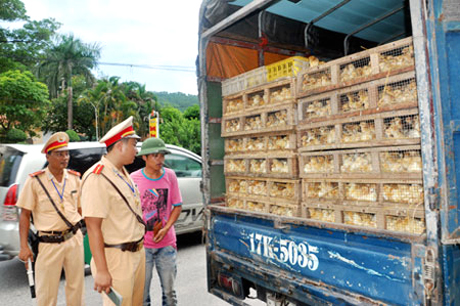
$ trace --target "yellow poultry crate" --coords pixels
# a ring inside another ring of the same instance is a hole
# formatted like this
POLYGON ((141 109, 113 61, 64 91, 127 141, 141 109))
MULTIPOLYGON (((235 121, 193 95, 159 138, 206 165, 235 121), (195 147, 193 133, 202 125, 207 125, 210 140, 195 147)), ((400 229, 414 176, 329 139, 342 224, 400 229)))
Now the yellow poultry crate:
POLYGON ((283 154, 274 154, 262 153, 249 155, 245 154, 226 155, 224 158, 224 172, 226 176, 244 176, 270 178, 281 178, 294 179, 298 178, 297 153, 287 152, 283 154))
POLYGON ((266 83, 267 79, 266 70, 264 66, 263 66, 241 74, 223 81, 222 84, 222 97, 230 96, 256 86, 258 86, 266 83))
POLYGON ((266 66, 267 76, 267 81, 270 82, 277 80, 281 78, 290 77, 294 77, 302 70, 310 67, 310 63, 309 59, 304 57, 299 56, 295 56, 266 66))
POLYGON ((305 124, 317 122, 334 120, 354 116, 363 116, 378 113, 417 107, 417 94, 415 78, 415 72, 413 71, 378 80, 327 92, 298 99, 298 108, 299 124, 305 124))
POLYGON ((257 134, 251 135, 230 137, 225 139, 225 154, 229 155, 234 154, 246 154, 248 155, 260 153, 267 153, 274 154, 278 153, 282 154, 286 152, 293 152, 296 150, 297 142, 295 131, 287 131, 283 132, 269 132, 262 134, 257 134))
POLYGON ((389 77, 414 70, 414 54, 412 44, 412 37, 402 39, 402 40, 367 50, 327 62, 316 67, 309 68, 298 74, 297 81, 297 97, 304 97, 363 83, 389 77))
POLYGON ((419 113, 418 108, 407 109, 357 116, 351 116, 338 119, 301 124, 297 126, 298 153, 323 150, 387 146, 420 144, 420 130, 419 113))
POLYGON ((304 178, 302 181, 302 204, 309 205, 315 205, 318 207, 334 205, 340 205, 346 207, 370 207, 375 208, 396 207, 399 209, 423 209, 424 198, 423 191, 422 179, 377 179, 373 178, 365 179, 350 179, 338 178, 316 179, 304 178))
POLYGON ((251 135, 255 135, 273 132, 294 131, 297 124, 297 106, 295 102, 290 102, 282 105, 274 106, 268 106, 260 110, 248 111, 243 114, 225 117, 223 117, 222 122, 221 137, 229 137, 251 135))
POLYGON ((299 153, 299 176, 302 178, 358 178, 395 179, 422 179, 422 162, 420 145, 378 147, 346 150, 322 151, 299 153))

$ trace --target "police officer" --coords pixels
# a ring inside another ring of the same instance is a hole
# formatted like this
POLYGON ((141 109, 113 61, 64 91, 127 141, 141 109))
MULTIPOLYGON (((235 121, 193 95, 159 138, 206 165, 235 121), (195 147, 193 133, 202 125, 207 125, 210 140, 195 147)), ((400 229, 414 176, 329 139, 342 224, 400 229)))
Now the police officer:
POLYGON ((39 239, 39 254, 36 260, 35 269, 36 295, 38 305, 56 305, 58 290, 62 269, 64 268, 66 280, 65 290, 66 294, 66 305, 82 305, 84 290, 84 261, 83 238, 80 228, 81 210, 79 198, 80 186, 80 173, 66 169, 69 161, 68 143, 69 139, 68 135, 62 131, 52 135, 43 147, 42 153, 46 154, 48 165, 45 169, 31 174, 26 181, 18 199, 17 206, 22 208, 20 218, 20 249, 19 258, 25 262, 29 259, 33 260, 33 255, 28 243, 28 237, 31 215, 35 227, 38 231, 39 239))
MULTIPOLYGON (((142 305, 145 271, 145 254, 143 244, 143 239, 145 231, 145 224, 143 220, 138 190, 124 166, 132 163, 137 153, 136 144, 139 137, 135 133, 132 126, 132 116, 113 128, 99 141, 107 146, 107 154, 84 174, 82 185, 82 203, 83 213, 87 226, 90 245, 93 257, 91 264, 91 269, 94 279, 94 290, 109 293, 112 286, 123 297, 123 305, 142 305)), ((112 305, 105 294, 103 294, 104 305, 112 305)))

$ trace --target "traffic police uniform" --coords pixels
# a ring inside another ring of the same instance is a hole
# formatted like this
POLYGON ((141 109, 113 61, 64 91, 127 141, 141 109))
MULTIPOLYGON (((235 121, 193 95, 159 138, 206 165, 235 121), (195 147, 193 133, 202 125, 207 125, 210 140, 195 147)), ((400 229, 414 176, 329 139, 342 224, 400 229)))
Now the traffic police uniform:
MULTIPOLYGON (((107 267, 112 278, 112 287, 123 296, 123 305, 142 305, 145 276, 145 254, 142 241, 145 233, 145 226, 141 224, 120 194, 121 192, 134 212, 142 218, 142 211, 140 203, 139 192, 125 168, 120 171, 106 158, 102 157, 101 161, 92 166, 83 176, 82 199, 83 217, 91 217, 102 218, 101 230, 104 242, 107 267), (115 184, 116 188, 111 183, 115 184)), ((110 130, 100 141, 108 146, 124 138, 138 138, 132 127, 132 116, 110 130)), ((91 263, 92 274, 96 276, 97 270, 93 259, 91 263)), ((104 305, 113 305, 104 293, 103 294, 104 305)))
MULTIPOLYGON (((40 239, 39 248, 39 254, 36 260, 35 271, 37 305, 56 305, 59 285, 62 269, 64 268, 66 280, 65 290, 66 294, 66 305, 82 305, 84 292, 84 260, 83 237, 79 228, 81 217, 78 211, 80 204, 79 198, 80 184, 80 173, 65 169, 62 181, 58 182, 49 169, 45 169, 31 174, 26 181, 18 199, 17 206, 32 211, 34 226, 38 231, 40 239), (61 213, 72 225, 76 225, 72 231, 56 211, 45 191, 36 178, 38 177, 61 213)), ((53 150, 67 150, 68 138, 66 133, 60 132, 52 135, 45 145, 41 153, 47 153, 53 150)))

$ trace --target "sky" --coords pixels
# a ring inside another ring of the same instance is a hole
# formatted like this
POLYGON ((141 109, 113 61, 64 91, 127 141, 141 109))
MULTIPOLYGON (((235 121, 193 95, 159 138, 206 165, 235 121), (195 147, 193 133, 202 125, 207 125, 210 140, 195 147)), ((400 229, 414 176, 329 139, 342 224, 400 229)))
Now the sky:
POLYGON ((64 34, 73 33, 75 37, 79 38, 85 43, 99 43, 102 48, 99 62, 148 66, 165 66, 170 69, 183 68, 189 71, 175 71, 160 69, 149 69, 135 67, 100 65, 95 73, 97 77, 110 76, 120 76, 122 81, 135 81, 146 85, 146 89, 150 91, 182 92, 188 94, 198 94, 195 69, 195 63, 198 51, 198 29, 199 11, 202 0, 133 0, 129 1, 123 0, 21 0, 25 5, 28 15, 34 20, 41 20, 47 18, 53 18, 62 24, 59 33, 64 34))

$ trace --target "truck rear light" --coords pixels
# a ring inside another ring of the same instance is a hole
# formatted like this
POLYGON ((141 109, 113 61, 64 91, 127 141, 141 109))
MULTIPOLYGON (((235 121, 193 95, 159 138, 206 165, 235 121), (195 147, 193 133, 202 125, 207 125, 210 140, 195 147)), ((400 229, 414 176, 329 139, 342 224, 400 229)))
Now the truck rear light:
POLYGON ((217 276, 218 283, 221 288, 230 293, 238 297, 243 298, 244 298, 243 294, 241 278, 233 276, 231 276, 225 273, 219 272, 217 276))
POLYGON ((16 205, 17 197, 17 192, 18 184, 14 184, 10 186, 7 192, 4 202, 4 206, 12 206, 16 205))
POLYGON ((4 204, 3 202, 2 219, 5 221, 16 221, 19 219, 18 212, 16 205, 17 199, 17 190, 19 185, 18 184, 14 184, 9 187, 9 188, 5 197, 4 204))

